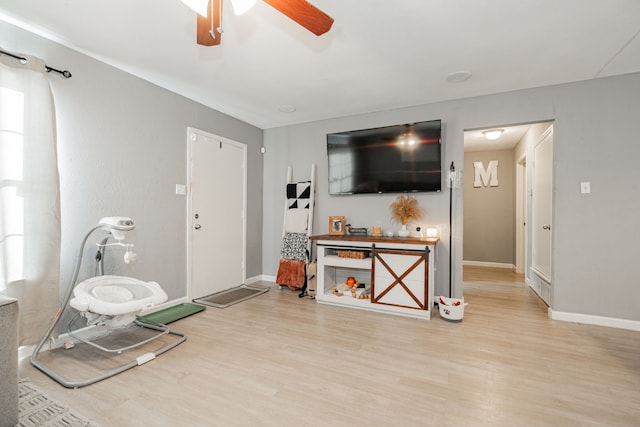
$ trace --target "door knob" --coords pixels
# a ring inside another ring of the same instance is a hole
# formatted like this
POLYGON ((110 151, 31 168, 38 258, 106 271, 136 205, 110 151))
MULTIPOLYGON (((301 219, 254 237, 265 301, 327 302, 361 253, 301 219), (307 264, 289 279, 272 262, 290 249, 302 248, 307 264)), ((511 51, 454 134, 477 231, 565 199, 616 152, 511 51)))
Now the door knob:
POLYGON ((541 227, 543 228, 541 229, 545 230, 549 230, 551 229, 551 225, 545 225, 541 227))
POLYGON ((199 224, 195 224, 194 227, 195 230, 197 230, 201 229, 201 225, 199 224))

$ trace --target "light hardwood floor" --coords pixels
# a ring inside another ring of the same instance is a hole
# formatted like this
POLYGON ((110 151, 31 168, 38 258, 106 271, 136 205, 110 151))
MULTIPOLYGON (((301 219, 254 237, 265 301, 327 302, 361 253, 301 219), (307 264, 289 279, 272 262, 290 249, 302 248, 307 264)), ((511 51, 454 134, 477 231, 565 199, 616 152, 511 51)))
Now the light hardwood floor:
POLYGON ((113 426, 573 426, 640 426, 640 332, 549 320, 546 306, 521 282, 521 277, 508 272, 473 267, 465 269, 465 299, 468 303, 462 323, 449 323, 435 315, 430 321, 321 305, 310 299, 299 299, 296 292, 273 287, 268 293, 225 309, 213 308, 171 324, 172 328, 188 335, 186 342, 152 361, 94 385, 74 390, 63 388, 22 360, 19 376, 28 378, 53 398, 71 407, 104 427, 113 426))

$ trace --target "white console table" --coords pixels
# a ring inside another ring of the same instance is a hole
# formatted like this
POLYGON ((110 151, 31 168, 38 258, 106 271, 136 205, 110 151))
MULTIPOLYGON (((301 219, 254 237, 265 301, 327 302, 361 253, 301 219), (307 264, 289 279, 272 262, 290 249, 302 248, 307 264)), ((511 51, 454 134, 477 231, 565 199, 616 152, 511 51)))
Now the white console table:
POLYGON ((317 288, 316 301, 320 303, 419 318, 430 319, 434 296, 434 265, 436 240, 415 238, 359 236, 317 235, 310 238, 316 242, 317 254, 317 288), (356 299, 348 292, 341 296, 334 294, 333 290, 350 276, 355 277, 359 283, 364 283, 371 294, 369 299, 356 299), (366 258, 339 257, 338 253, 343 251, 356 251, 366 253, 366 258))

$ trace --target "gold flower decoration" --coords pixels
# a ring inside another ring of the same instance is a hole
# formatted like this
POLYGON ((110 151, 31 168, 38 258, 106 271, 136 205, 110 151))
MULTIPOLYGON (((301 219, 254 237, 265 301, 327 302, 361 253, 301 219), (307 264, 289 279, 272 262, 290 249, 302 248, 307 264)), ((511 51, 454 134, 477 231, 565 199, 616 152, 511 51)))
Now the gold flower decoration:
POLYGON ((418 204, 417 200, 413 197, 403 195, 399 195, 394 202, 390 205, 390 209, 392 218, 405 225, 412 220, 417 220, 421 219, 424 213, 423 209, 418 204))

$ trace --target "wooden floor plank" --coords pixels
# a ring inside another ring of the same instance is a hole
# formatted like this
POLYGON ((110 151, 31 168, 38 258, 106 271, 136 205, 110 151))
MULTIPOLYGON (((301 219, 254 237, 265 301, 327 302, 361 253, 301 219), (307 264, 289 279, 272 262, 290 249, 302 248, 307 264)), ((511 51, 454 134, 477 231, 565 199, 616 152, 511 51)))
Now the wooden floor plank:
POLYGON ((318 304, 309 299, 299 299, 296 292, 274 288, 265 294, 225 309, 208 308, 203 312, 170 324, 173 329, 188 334, 187 342, 148 363, 101 382, 76 390, 65 389, 29 365, 28 358, 21 361, 20 376, 29 378, 53 398, 67 404, 104 427, 115 426, 351 426, 355 425, 452 426, 638 426, 640 418, 640 332, 549 320, 546 305, 522 283, 522 276, 504 270, 465 267, 465 316, 461 323, 445 322, 436 313, 430 321, 318 304))

